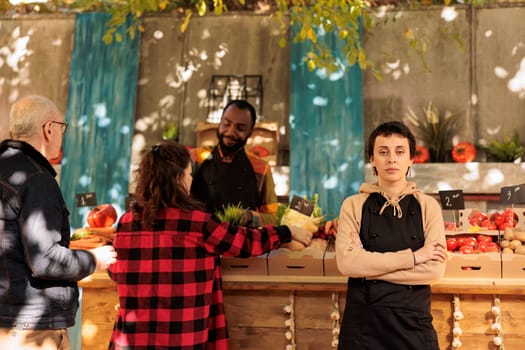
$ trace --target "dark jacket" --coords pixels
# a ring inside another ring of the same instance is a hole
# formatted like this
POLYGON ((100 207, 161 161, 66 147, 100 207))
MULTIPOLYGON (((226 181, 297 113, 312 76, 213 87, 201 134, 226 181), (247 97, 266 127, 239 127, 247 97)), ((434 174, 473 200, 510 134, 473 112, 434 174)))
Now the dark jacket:
POLYGON ((60 189, 55 179, 56 172, 47 160, 28 143, 5 139, 0 146, 0 327, 5 328, 32 329, 59 329, 73 326, 78 305, 78 292, 77 281, 91 274, 95 269, 96 263, 92 254, 86 251, 73 251, 69 249, 70 235, 69 214, 60 189))

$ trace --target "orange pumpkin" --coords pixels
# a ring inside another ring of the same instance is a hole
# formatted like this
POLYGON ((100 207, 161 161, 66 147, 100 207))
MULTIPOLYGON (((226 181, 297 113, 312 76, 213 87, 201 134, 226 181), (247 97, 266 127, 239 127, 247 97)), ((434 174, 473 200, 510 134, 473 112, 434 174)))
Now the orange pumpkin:
POLYGON ((476 155, 476 149, 474 145, 468 142, 460 142, 453 147, 452 152, 452 158, 454 162, 463 163, 470 162, 474 160, 476 155))
POLYGON ((420 145, 416 145, 415 155, 413 159, 413 163, 424 163, 429 161, 430 157, 430 153, 428 148, 424 146, 420 145))

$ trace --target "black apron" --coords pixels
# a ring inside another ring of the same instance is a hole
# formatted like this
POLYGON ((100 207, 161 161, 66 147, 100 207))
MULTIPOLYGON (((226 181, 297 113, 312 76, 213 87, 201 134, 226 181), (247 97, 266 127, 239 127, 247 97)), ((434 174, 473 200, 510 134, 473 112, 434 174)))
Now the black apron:
POLYGON ((192 182, 191 191, 195 198, 205 203, 208 212, 213 213, 223 210, 223 207, 229 204, 236 205, 240 203, 242 207, 246 209, 257 210, 261 201, 258 191, 256 175, 252 166, 244 151, 241 150, 234 158, 232 163, 222 162, 216 147, 211 154, 211 158, 204 161, 196 171, 192 182))
MULTIPOLYGON (((338 350, 439 350, 437 335, 433 327, 430 305, 431 299, 431 288, 427 285, 401 285, 379 280, 368 280, 349 277, 346 304, 341 326, 338 350)), ((360 236, 363 246, 367 251, 382 252, 395 251, 410 248, 415 251, 424 245, 424 235, 422 222, 421 207, 413 195, 406 196, 399 202, 403 215, 400 219, 393 215, 393 206, 388 206, 381 216, 379 212, 386 199, 378 193, 372 193, 367 199, 363 206, 360 236)))

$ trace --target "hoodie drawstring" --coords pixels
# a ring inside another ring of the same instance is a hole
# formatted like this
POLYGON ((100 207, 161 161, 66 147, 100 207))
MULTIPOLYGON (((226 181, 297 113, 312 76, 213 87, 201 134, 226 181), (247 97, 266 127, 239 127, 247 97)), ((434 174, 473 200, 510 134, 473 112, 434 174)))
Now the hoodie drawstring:
POLYGON ((380 193, 386 200, 379 212, 379 215, 382 215, 384 211, 388 206, 392 206, 393 208, 393 215, 400 219, 402 218, 402 210, 399 204, 399 200, 400 201, 407 195, 404 195, 397 199, 398 200, 389 198, 388 197, 385 192, 380 192, 380 193))

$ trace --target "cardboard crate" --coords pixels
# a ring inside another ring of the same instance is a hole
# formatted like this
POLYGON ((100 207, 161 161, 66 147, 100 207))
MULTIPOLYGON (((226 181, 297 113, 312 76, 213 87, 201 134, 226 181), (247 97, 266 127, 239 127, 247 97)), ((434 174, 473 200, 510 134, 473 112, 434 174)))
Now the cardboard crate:
POLYGON ((221 263, 222 275, 268 275, 268 265, 267 261, 268 253, 267 253, 260 256, 247 258, 241 258, 225 256, 221 256, 221 263))
POLYGON ((502 278, 517 279, 525 279, 525 255, 515 254, 502 254, 502 278))
POLYGON ((270 276, 277 276, 281 275, 294 276, 323 276, 323 261, 324 251, 317 248, 311 248, 307 247, 300 251, 292 251, 286 248, 279 248, 268 253, 268 272, 270 276))
POLYGON ((335 247, 335 242, 330 242, 324 254, 323 259, 323 270, 324 276, 343 276, 340 272, 337 266, 336 260, 335 247))
POLYGON ((500 279, 502 276, 502 269, 501 254, 498 252, 486 252, 488 253, 470 254, 466 254, 450 253, 447 260, 444 278, 471 278, 494 279, 500 279))

